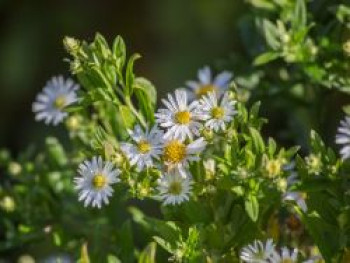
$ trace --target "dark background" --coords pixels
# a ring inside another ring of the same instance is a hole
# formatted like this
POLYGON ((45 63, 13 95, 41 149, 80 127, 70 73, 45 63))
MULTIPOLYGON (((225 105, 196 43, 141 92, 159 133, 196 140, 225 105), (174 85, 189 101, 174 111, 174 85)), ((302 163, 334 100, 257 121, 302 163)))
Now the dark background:
POLYGON ((66 35, 89 41, 93 39, 95 32, 101 32, 110 43, 117 34, 122 35, 127 45, 129 55, 134 52, 140 53, 143 57, 136 65, 136 72, 152 80, 161 94, 182 85, 186 80, 195 78, 197 69, 207 64, 215 65, 216 61, 240 50, 237 22, 247 8, 243 1, 221 0, 190 0, 108 1, 78 0, 42 1, 12 1, 0 1, 0 146, 8 147, 15 153, 27 146, 30 141, 40 142, 45 134, 59 134, 61 130, 46 126, 42 123, 35 123, 31 108, 31 103, 50 77, 58 74, 69 75, 68 64, 64 61, 65 53, 61 39, 66 35))

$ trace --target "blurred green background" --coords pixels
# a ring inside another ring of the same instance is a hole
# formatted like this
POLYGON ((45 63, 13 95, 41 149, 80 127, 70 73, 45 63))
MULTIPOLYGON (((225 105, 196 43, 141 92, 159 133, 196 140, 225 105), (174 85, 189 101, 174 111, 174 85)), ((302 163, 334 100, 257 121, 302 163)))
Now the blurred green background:
POLYGON ((97 31, 101 33, 110 41, 118 34, 122 35, 126 42, 129 53, 138 52, 144 57, 136 64, 136 71, 153 81, 161 94, 183 85, 184 81, 196 77, 197 69, 206 64, 213 64, 221 58, 226 58, 231 52, 240 50, 237 22, 248 7, 243 1, 221 0, 182 0, 172 1, 168 0, 130 1, 102 1, 82 0, 70 1, 66 0, 56 1, 12 1, 1 1, 0 8, 1 33, 0 50, 0 145, 7 147, 16 152, 26 147, 30 141, 40 142, 45 134, 59 134, 61 130, 46 126, 42 123, 35 123, 31 108, 31 104, 35 97, 52 75, 62 74, 68 76, 68 63, 64 62, 65 53, 62 43, 63 36, 67 35, 91 41, 97 31))

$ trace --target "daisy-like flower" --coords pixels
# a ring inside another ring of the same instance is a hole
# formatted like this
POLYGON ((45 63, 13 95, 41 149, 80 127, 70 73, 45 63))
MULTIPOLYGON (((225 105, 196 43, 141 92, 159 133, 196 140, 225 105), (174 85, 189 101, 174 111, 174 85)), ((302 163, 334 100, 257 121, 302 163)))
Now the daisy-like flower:
POLYGON ((70 79, 64 80, 63 76, 57 76, 48 81, 42 92, 38 94, 36 100, 32 106, 33 112, 36 113, 35 119, 39 121, 43 120, 46 124, 51 124, 56 125, 63 121, 62 120, 68 116, 68 113, 64 111, 64 108, 78 101, 78 98, 76 92, 78 90, 79 86, 70 79))
POLYGON ((226 123, 232 121, 233 117, 237 112, 234 107, 236 101, 230 99, 226 92, 220 102, 217 95, 215 92, 212 92, 207 95, 203 96, 201 100, 200 99, 200 104, 198 108, 198 112, 201 119, 205 121, 205 127, 217 132, 221 129, 222 130, 226 130, 226 123))
POLYGON ((245 262, 252 263, 265 263, 269 262, 268 260, 272 257, 275 252, 275 246, 272 240, 273 239, 268 239, 265 244, 261 241, 257 240, 255 240, 253 244, 250 244, 244 247, 241 252, 240 255, 241 260, 245 262))
POLYGON ((341 148, 340 153, 342 157, 342 159, 348 159, 350 156, 350 117, 345 117, 345 119, 340 121, 340 127, 338 128, 338 132, 336 136, 336 143, 342 145, 342 150, 341 148))
POLYGON ((81 176, 74 179, 75 183, 75 187, 79 192, 79 201, 84 201, 84 206, 92 205, 92 207, 96 207, 101 208, 103 203, 108 204, 109 202, 108 198, 112 195, 114 189, 110 186, 120 181, 118 177, 120 173, 119 169, 115 169, 110 161, 104 162, 101 157, 93 157, 91 161, 85 161, 79 165, 78 172, 81 176))
POLYGON ((200 98, 201 96, 206 95, 211 92, 215 92, 218 94, 216 95, 221 95, 224 91, 228 89, 232 76, 232 74, 226 71, 224 71, 219 74, 214 78, 212 77, 212 73, 210 68, 207 65, 203 68, 198 70, 198 81, 187 81, 186 83, 188 87, 192 90, 194 97, 200 98))
POLYGON ((281 250, 281 254, 275 251, 271 259, 271 262, 274 263, 295 263, 297 262, 298 254, 298 250, 296 249, 290 250, 286 247, 283 247, 281 250))
POLYGON ((157 110, 159 111, 155 115, 160 126, 167 130, 164 136, 165 139, 178 139, 185 140, 188 136, 188 138, 193 139, 193 135, 199 136, 199 130, 202 126, 198 119, 200 119, 196 111, 198 105, 198 101, 195 101, 189 104, 186 91, 179 89, 175 91, 175 95, 168 94, 168 100, 162 99, 162 101, 166 108, 157 110))
POLYGON ((171 168, 177 168, 181 169, 187 166, 189 161, 198 161, 200 157, 196 156, 203 151, 206 145, 206 143, 202 137, 188 144, 185 143, 181 140, 175 139, 169 140, 164 143, 163 149, 163 153, 162 157, 165 164, 171 168))
POLYGON ((128 131, 133 142, 133 143, 121 143, 121 149, 129 160, 131 165, 136 165, 139 171, 143 170, 145 167, 149 167, 153 166, 153 159, 159 159, 159 157, 162 152, 163 132, 155 126, 150 130, 146 127, 146 131, 143 131, 139 125, 136 125, 133 131, 130 130, 128 131))
MULTIPOLYGON (((305 201, 307 196, 306 193, 289 190, 288 192, 284 193, 282 197, 283 201, 292 201, 294 202, 300 207, 302 211, 306 213, 308 209, 307 206, 306 201, 305 201)), ((287 179, 287 188, 291 189, 290 188, 291 186, 298 182, 297 176, 298 177, 297 173, 291 170, 291 174, 287 179)))
POLYGON ((306 213, 308 209, 307 206, 305 199, 306 199, 306 194, 301 192, 289 191, 283 195, 283 201, 292 201, 296 203, 304 213, 306 213))
POLYGON ((192 188, 192 181, 191 177, 187 172, 176 169, 173 169, 168 173, 163 174, 158 180, 158 184, 157 188, 159 192, 159 197, 162 201, 164 205, 176 205, 189 200, 190 193, 192 188))

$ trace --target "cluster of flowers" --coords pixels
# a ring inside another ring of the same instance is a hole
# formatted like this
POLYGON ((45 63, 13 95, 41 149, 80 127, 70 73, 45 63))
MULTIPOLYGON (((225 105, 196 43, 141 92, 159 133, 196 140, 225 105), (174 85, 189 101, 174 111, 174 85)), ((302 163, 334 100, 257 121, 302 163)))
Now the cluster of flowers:
MULTIPOLYGON (((229 72, 223 72, 214 78, 208 66, 198 71, 198 81, 188 81, 187 85, 190 89, 177 89, 174 94, 168 94, 168 98, 162 100, 165 108, 159 109, 155 115, 157 125, 143 129, 139 125, 135 125, 134 130, 129 130, 130 142, 121 143, 121 150, 129 161, 130 165, 134 166, 139 171, 153 167, 159 168, 163 172, 158 181, 158 197, 166 204, 179 204, 189 199, 193 183, 190 173, 187 168, 190 162, 199 160, 198 156, 205 148, 207 143, 201 135, 202 128, 215 132, 224 131, 228 123, 232 121, 236 113, 235 106, 236 101, 232 100, 226 91, 232 76, 229 72)), ((85 206, 101 207, 103 203, 108 204, 108 199, 113 193, 112 184, 119 182, 120 169, 114 167, 110 161, 103 161, 101 157, 95 156, 91 160, 87 160, 80 164, 78 171, 80 177, 75 178, 76 188, 79 192, 79 200, 84 201, 85 206)), ((63 77, 54 77, 46 86, 33 105, 33 110, 36 114, 36 120, 44 120, 46 124, 52 123, 57 126, 67 115, 64 108, 78 101, 76 91, 79 87, 70 80, 64 81, 63 77)))
MULTIPOLYGON (((240 255, 240 257, 243 262, 256 263, 294 263, 298 262, 298 250, 294 249, 290 250, 290 249, 286 247, 282 247, 280 251, 276 249, 276 247, 272 239, 268 239, 265 243, 259 240, 255 240, 253 244, 250 244, 242 248, 240 255)), ((304 263, 314 263, 323 258, 319 256, 315 256, 303 262, 304 263)))

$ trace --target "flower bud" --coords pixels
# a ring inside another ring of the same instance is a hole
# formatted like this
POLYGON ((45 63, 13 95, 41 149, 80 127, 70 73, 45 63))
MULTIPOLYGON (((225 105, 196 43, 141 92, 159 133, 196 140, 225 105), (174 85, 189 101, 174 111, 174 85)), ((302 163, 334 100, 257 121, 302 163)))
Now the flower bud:
POLYGON ((65 48, 67 51, 68 52, 73 55, 74 54, 75 54, 79 51, 80 47, 80 42, 76 39, 75 38, 66 36, 63 40, 63 44, 65 48))
POLYGON ((16 205, 14 199, 10 196, 4 196, 0 201, 0 207, 5 211, 9 213, 14 212, 16 207, 16 205))
POLYGON ((15 176, 19 175, 22 171, 22 167, 19 163, 15 162, 10 162, 8 167, 8 171, 10 175, 15 176))
POLYGON ((31 256, 27 254, 20 256, 17 261, 17 263, 35 263, 35 259, 31 256))
POLYGON ((282 192, 284 192, 282 193, 286 192, 287 188, 287 180, 284 178, 279 178, 276 183, 277 185, 277 189, 282 192))
POLYGON ((81 119, 79 115, 74 115, 72 116, 71 116, 67 119, 66 124, 66 128, 67 126, 68 130, 73 132, 79 129, 81 123, 81 119))
POLYGON ((344 52, 347 56, 350 56, 350 40, 346 40, 348 41, 344 42, 342 47, 344 52))
POLYGON ((319 155, 311 154, 310 155, 305 158, 305 159, 309 173, 317 175, 321 172, 322 166, 322 164, 321 159, 319 155))

